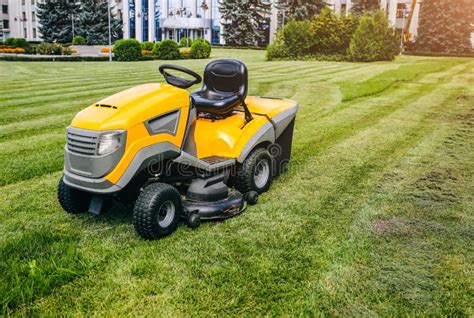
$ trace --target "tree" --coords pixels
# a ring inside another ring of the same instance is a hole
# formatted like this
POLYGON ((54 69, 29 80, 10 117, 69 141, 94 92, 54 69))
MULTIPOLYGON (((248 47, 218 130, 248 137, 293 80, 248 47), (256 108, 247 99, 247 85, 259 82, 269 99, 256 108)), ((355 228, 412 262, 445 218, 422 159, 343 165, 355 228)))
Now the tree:
POLYGON ((472 0, 458 0, 454 1, 446 0, 424 0, 421 7, 420 18, 420 23, 414 49, 418 51, 458 54, 473 52, 470 40, 472 29, 471 23, 474 22, 474 6, 472 0))
POLYGON ((380 0, 354 0, 352 4, 351 11, 351 13, 358 16, 368 12, 372 12, 380 9, 380 0))
POLYGON ((360 20, 359 25, 352 38, 349 48, 349 53, 352 60, 365 62, 387 60, 393 60, 399 52, 399 38, 393 27, 391 27, 384 11, 378 11, 372 14, 367 14, 361 17, 360 20))
POLYGON ((275 5, 278 9, 284 12, 285 16, 285 20, 297 20, 295 21, 309 20, 319 13, 326 5, 326 1, 322 0, 276 0, 275 5))
POLYGON ((220 3, 220 11, 222 15, 221 17, 224 21, 223 26, 223 36, 226 42, 226 44, 236 46, 256 46, 264 40, 265 36, 261 26, 267 22, 264 16, 270 8, 270 4, 267 4, 260 0, 226 0, 221 2, 220 3))
MULTIPOLYGON (((79 15, 79 21, 77 26, 76 33, 79 34, 85 38, 88 45, 108 44, 108 4, 106 0, 102 0, 98 1, 94 0, 81 0, 81 7, 79 15)), ((112 39, 115 40, 122 37, 121 30, 121 22, 112 15, 111 20, 112 39)))
POLYGON ((37 14, 39 21, 39 30, 42 36, 42 39, 46 42, 54 42, 67 43, 71 42, 73 37, 72 26, 72 15, 77 9, 75 2, 65 1, 46 0, 37 4, 37 14))

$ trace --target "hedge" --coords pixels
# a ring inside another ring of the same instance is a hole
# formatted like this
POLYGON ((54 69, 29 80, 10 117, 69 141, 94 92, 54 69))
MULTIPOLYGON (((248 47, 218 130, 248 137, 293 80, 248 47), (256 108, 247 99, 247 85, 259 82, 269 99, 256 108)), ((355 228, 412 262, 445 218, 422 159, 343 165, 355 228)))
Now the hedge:
POLYGON ((310 21, 291 21, 278 31, 276 40, 267 47, 267 60, 282 59, 309 59, 365 61, 392 60, 399 52, 399 40, 393 27, 391 27, 384 12, 367 13, 359 19, 350 15, 346 17, 337 15, 327 8, 310 21))
POLYGON ((115 57, 118 61, 137 61, 142 58, 141 45, 137 40, 133 39, 128 39, 124 40, 117 40, 113 48, 114 53, 115 57))
POLYGON ((211 47, 210 43, 206 40, 205 40, 198 38, 192 43, 190 51, 190 58, 194 59, 198 59, 209 58, 211 51, 211 47))
POLYGON ((158 59, 167 60, 175 60, 180 58, 179 49, 178 45, 175 41, 171 40, 163 40, 158 46, 156 43, 152 53, 156 54, 156 55, 158 59))

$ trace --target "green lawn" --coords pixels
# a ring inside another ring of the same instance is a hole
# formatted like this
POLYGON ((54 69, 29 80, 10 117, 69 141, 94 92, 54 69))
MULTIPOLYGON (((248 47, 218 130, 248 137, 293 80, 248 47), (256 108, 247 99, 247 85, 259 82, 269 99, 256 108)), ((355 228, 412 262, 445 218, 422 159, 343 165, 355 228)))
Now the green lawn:
MULTIPOLYGON (((4 314, 19 315, 182 316, 261 315, 312 316, 316 315, 361 316, 428 315, 473 316, 474 282, 474 59, 402 57, 393 62, 366 64, 322 62, 265 62, 263 51, 213 50, 213 57, 239 58, 249 66, 251 94, 296 99, 300 105, 295 132, 292 162, 287 172, 274 182, 269 192, 261 196, 259 204, 249 208, 240 216, 224 222, 206 223, 194 231, 182 224, 171 237, 152 242, 141 240, 134 231, 129 213, 119 206, 98 218, 91 215, 70 216, 63 213, 56 200, 56 186, 61 175, 65 128, 76 112, 96 100, 136 84, 163 80, 158 73, 158 61, 130 63, 0 62, 0 258, 0 292, 4 314)), ((178 62, 201 73, 208 60, 178 62)))

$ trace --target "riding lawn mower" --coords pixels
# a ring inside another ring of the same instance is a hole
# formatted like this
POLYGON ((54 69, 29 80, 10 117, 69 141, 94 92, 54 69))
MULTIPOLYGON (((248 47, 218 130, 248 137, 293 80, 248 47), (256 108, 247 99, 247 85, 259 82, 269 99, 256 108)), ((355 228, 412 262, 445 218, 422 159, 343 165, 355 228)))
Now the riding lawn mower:
POLYGON ((65 212, 75 214, 89 211, 97 215, 106 210, 115 199, 133 208, 133 224, 138 234, 145 239, 156 239, 172 233, 176 228, 180 220, 185 220, 190 227, 196 228, 202 220, 225 219, 241 213, 248 204, 256 204, 260 194, 268 190, 273 178, 279 175, 290 158, 294 124, 298 106, 295 101, 276 98, 247 96, 248 84, 248 74, 246 66, 240 61, 227 59, 211 61, 205 68, 202 89, 190 94, 187 89, 203 80, 201 76, 193 71, 177 65, 162 64, 159 69, 167 84, 155 83, 140 85, 123 91, 92 104, 77 114, 68 128, 64 159, 64 174, 58 186, 58 200, 65 212))

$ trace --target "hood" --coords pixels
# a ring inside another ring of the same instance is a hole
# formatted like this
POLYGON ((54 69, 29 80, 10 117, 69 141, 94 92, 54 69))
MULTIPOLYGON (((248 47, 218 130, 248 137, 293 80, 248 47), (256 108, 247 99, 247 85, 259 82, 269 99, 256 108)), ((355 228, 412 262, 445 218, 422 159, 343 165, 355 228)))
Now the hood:
POLYGON ((99 131, 104 130, 127 129, 160 115, 179 108, 189 107, 189 94, 187 90, 182 89, 166 84, 159 84, 155 83, 136 86, 103 99, 91 105, 78 113, 74 118, 71 124, 72 127, 99 131))

